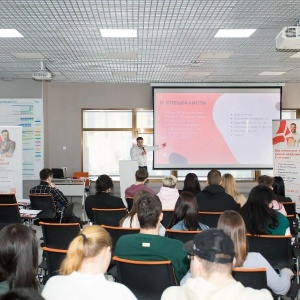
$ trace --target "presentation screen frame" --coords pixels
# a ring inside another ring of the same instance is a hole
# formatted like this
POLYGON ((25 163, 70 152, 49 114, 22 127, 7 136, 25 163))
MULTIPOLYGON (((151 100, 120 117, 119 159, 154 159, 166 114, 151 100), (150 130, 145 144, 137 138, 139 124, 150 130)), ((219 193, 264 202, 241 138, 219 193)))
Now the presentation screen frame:
POLYGON ((198 87, 192 86, 188 87, 152 86, 154 123, 154 144, 158 145, 167 142, 167 147, 154 152, 153 163, 153 169, 160 170, 168 169, 172 170, 221 169, 273 169, 272 152, 272 119, 281 119, 282 99, 282 86, 261 86, 202 86, 198 87), (259 150, 260 144, 265 150, 259 150))

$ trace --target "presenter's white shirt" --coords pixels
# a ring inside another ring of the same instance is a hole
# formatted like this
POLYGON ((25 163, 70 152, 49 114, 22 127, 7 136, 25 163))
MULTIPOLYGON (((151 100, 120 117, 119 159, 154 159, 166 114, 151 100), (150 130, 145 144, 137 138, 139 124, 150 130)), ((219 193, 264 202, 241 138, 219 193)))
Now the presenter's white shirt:
POLYGON ((69 275, 60 275, 52 277, 48 280, 42 292, 42 296, 47 300, 97 300, 102 299, 119 300, 136 300, 136 298, 132 292, 125 286, 119 283, 109 281, 105 279, 104 274, 87 274, 76 272, 74 272, 69 275))
MULTIPOLYGON (((138 147, 137 145, 132 147, 130 153, 132 162, 133 161, 138 161, 138 166, 141 167, 147 166, 147 154, 143 155, 142 154, 143 151, 142 147, 138 147)), ((147 153, 149 151, 154 151, 162 148, 162 147, 157 145, 155 146, 143 146, 147 153)))

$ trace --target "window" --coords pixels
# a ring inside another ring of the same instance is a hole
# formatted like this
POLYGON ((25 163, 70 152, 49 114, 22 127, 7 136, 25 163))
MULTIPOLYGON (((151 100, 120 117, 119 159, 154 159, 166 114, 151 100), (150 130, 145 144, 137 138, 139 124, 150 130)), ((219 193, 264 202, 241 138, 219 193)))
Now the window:
MULTIPOLYGON (((97 176, 101 174, 114 175, 119 175, 119 160, 130 160, 130 150, 135 141, 136 137, 140 136, 144 138, 144 145, 153 145, 153 111, 145 109, 115 110, 114 109, 106 110, 82 110, 83 117, 82 142, 83 164, 83 170, 88 170, 91 176, 97 176)), ((167 170, 152 170, 153 152, 149 152, 147 156, 148 160, 148 169, 151 176, 162 176, 171 173, 167 170)))

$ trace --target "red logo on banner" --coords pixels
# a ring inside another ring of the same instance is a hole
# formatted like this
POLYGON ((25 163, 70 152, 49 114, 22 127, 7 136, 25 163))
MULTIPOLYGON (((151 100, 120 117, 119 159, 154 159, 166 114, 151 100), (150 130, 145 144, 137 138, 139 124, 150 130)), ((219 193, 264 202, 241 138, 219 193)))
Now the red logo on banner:
POLYGON ((287 125, 286 120, 281 120, 283 121, 280 121, 278 130, 277 130, 276 134, 273 138, 273 145, 274 145, 285 142, 286 140, 286 136, 290 134, 290 131, 287 125))

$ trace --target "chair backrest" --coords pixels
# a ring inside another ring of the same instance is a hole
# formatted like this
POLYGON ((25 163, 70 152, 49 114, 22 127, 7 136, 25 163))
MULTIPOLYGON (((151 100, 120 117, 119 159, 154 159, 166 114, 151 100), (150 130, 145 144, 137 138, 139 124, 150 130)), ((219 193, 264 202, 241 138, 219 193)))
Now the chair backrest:
POLYGON ((48 218, 50 219, 55 217, 56 213, 55 205, 51 194, 29 194, 30 202, 31 204, 31 208, 35 210, 42 210, 37 216, 38 218, 42 218, 44 219, 48 218))
POLYGON ((172 218, 174 212, 173 208, 172 210, 162 210, 163 216, 163 220, 161 222, 162 226, 163 225, 166 229, 169 224, 172 218))
POLYGON ((73 178, 85 178, 85 185, 86 187, 90 186, 89 173, 90 172, 73 172, 73 178))
POLYGON ((261 236, 247 234, 248 248, 249 252, 258 252, 267 259, 270 264, 275 268, 289 267, 292 256, 291 235, 286 236, 268 235, 259 235, 261 236))
POLYGON ((240 282, 246 287, 250 287, 256 289, 268 288, 267 283, 266 268, 248 268, 236 267, 238 268, 234 268, 232 274, 235 280, 240 282))
POLYGON ((127 203, 127 207, 128 211, 130 211, 133 205, 133 197, 127 197, 125 198, 127 203))
POLYGON ((0 204, 0 223, 6 224, 17 223, 22 223, 22 219, 20 215, 19 208, 18 204, 16 203, 12 204, 0 204))
POLYGON ((296 203, 294 202, 280 202, 280 205, 281 203, 284 207, 286 211, 287 215, 296 215, 296 203))
POLYGON ((124 259, 114 256, 113 259, 116 262, 118 274, 118 281, 123 284, 127 286, 135 295, 139 300, 144 299, 159 300, 164 290, 169 287, 178 285, 176 280, 175 273, 171 261, 137 261, 124 259))
POLYGON ((140 228, 126 228, 110 226, 104 225, 100 225, 104 228, 109 232, 112 238, 113 242, 113 246, 114 248, 118 240, 121 236, 130 234, 139 233, 140 228))
POLYGON ((220 215, 224 214, 222 213, 224 212, 207 212, 199 211, 200 218, 200 222, 204 224, 209 226, 211 228, 216 228, 217 226, 220 215))
POLYGON ((67 250, 72 240, 79 234, 80 230, 80 224, 78 223, 51 223, 39 222, 42 228, 43 235, 44 241, 44 245, 49 248, 51 248, 62 249, 67 250))
POLYGON ((15 195, 16 194, 0 194, 0 204, 13 204, 17 203, 17 201, 15 195))
POLYGON ((166 237, 179 240, 185 243, 193 239, 195 235, 201 232, 202 231, 193 231, 175 230, 167 229, 166 232, 166 237))
POLYGON ((94 224, 101 225, 105 225, 118 227, 119 226, 119 222, 125 215, 126 217, 127 212, 126 208, 112 209, 104 209, 92 208, 94 216, 94 224))
POLYGON ((47 266, 48 276, 47 278, 49 278, 53 276, 58 275, 58 272, 60 268, 61 264, 63 260, 66 256, 67 250, 58 249, 45 247, 42 247, 43 252, 44 251, 46 258, 46 262, 47 266))

